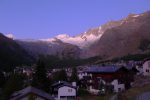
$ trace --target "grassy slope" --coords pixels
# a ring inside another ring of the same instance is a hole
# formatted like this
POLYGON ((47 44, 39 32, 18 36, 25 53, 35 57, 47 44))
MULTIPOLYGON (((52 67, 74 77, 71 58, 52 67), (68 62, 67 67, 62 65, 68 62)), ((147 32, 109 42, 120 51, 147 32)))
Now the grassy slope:
MULTIPOLYGON (((123 93, 122 94, 122 95, 124 99, 125 100, 136 100, 137 97, 141 94, 145 92, 149 92, 150 90, 150 77, 146 76, 148 77, 144 76, 136 76, 135 79, 135 81, 133 85, 134 87, 128 90, 123 93)), ((116 100, 118 100, 117 98, 116 100)))
POLYGON ((139 87, 132 88, 125 92, 124 94, 127 98, 129 100, 136 100, 137 96, 145 92, 146 92, 150 91, 150 85, 147 86, 139 87))

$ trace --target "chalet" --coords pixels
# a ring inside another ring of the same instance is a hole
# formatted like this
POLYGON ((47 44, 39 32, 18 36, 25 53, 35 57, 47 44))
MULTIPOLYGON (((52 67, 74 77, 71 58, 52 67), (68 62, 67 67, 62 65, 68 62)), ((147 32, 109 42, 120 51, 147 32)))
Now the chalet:
POLYGON ((88 88, 88 90, 94 92, 98 92, 99 88, 99 83, 102 79, 103 80, 105 84, 113 85, 113 90, 114 92, 118 92, 124 90, 125 88, 129 88, 131 83, 133 80, 133 74, 131 74, 129 69, 124 67, 112 66, 101 66, 103 67, 95 66, 91 66, 93 67, 89 67, 86 71, 87 73, 88 74, 86 75, 91 77, 90 80, 87 80, 88 88))
POLYGON ((125 84, 123 83, 118 83, 120 82, 116 79, 112 81, 111 84, 112 86, 113 84, 114 90, 113 88, 114 92, 119 92, 125 90, 125 84))
POLYGON ((136 68, 138 71, 137 75, 139 75, 143 74, 143 66, 139 65, 136 65, 136 68))
POLYGON ((148 61, 146 61, 143 65, 143 75, 146 76, 150 76, 150 60, 148 61))
POLYGON ((76 96, 76 83, 74 82, 73 84, 69 84, 69 83, 64 81, 60 81, 58 82, 53 84, 52 87, 52 91, 53 95, 56 99, 57 100, 74 100, 76 96))
POLYGON ((78 74, 79 80, 81 80, 85 77, 83 76, 87 76, 87 73, 83 71, 79 71, 77 72, 78 74))
POLYGON ((33 69, 29 68, 24 68, 22 73, 28 76, 32 76, 33 74, 33 69))
POLYGON ((29 100, 29 98, 33 98, 35 100, 56 100, 47 93, 43 91, 33 87, 30 86, 26 88, 16 92, 11 95, 11 99, 9 100, 29 100))

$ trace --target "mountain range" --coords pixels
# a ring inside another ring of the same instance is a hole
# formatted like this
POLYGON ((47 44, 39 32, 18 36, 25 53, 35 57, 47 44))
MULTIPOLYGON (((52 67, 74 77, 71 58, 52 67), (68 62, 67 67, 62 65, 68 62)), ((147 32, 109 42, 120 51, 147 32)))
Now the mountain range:
POLYGON ((6 37, 2 34, 0 32, 0 69, 7 70, 11 70, 14 66, 19 65, 25 64, 29 64, 33 63, 34 59, 31 55, 27 54, 29 53, 17 43, 13 40, 6 37))
MULTIPOLYGON (((150 48, 149 39, 150 41, 150 12, 146 12, 142 14, 131 14, 129 15, 125 18, 119 21, 110 22, 110 23, 115 25, 115 26, 106 30, 103 34, 100 39, 91 45, 90 46, 87 50, 87 56, 89 52, 90 53, 92 53, 88 55, 94 56, 98 55, 103 57, 101 58, 107 58, 105 59, 123 56, 130 54, 137 54, 142 53, 149 52, 150 48), (144 50, 143 51, 140 47, 144 46, 144 45, 146 46, 144 50)), ((107 24, 109 24, 108 22, 107 24)))
MULTIPOLYGON (((74 59, 82 58, 82 59, 99 56, 100 57, 104 60, 111 59, 124 56, 131 54, 142 54, 149 53, 150 51, 150 11, 148 11, 141 14, 129 14, 127 17, 117 21, 111 21, 101 26, 94 28, 92 28, 76 36, 72 37, 71 37, 66 34, 61 34, 53 38, 42 39, 38 40, 15 40, 9 39, 7 38, 10 43, 14 43, 22 49, 18 51, 22 51, 22 54, 27 54, 32 57, 36 59, 39 55, 53 55, 57 56, 61 58, 76 58, 74 59)), ((5 44, 0 44, 0 48, 4 48, 8 50, 12 50, 12 48, 7 48, 3 45, 5 44)), ((17 47, 16 49, 15 45, 13 51, 19 48, 17 47)), ((0 38, 0 42, 5 40, 0 38)), ((0 37, 5 37, 1 35, 0 37)), ((1 50, 0 50, 1 53, 3 51, 1 50)))

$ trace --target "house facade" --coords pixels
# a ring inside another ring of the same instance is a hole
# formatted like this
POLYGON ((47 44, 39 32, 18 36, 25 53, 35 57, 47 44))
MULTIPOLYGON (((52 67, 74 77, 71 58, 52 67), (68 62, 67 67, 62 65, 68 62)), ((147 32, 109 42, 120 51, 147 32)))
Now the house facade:
POLYGON ((56 100, 75 100, 76 94, 76 84, 75 83, 71 84, 67 82, 63 81, 59 81, 59 82, 53 84, 52 87, 52 93, 56 100))
POLYGON ((83 76, 87 76, 87 73, 83 71, 78 71, 78 76, 79 80, 81 80, 85 77, 83 76))
POLYGON ((109 85, 113 87, 113 91, 116 92, 122 91, 126 89, 124 88, 129 88, 132 81, 133 81, 133 77, 129 70, 128 69, 124 67, 112 66, 94 66, 90 67, 90 68, 86 70, 88 78, 90 75, 90 79, 88 80, 87 81, 88 87, 87 87, 89 91, 95 94, 97 94, 99 91, 99 83, 102 79, 104 81, 105 85, 109 86, 109 85))
POLYGON ((143 65, 143 75, 146 76, 150 76, 150 60, 148 61, 146 61, 143 65))
POLYGON ((114 87, 114 92, 118 92, 126 90, 125 89, 125 84, 123 82, 122 84, 118 82, 117 78, 115 81, 114 79, 111 83, 114 87))
POLYGON ((58 92, 58 100, 74 100, 76 96, 76 89, 72 87, 68 86, 64 86, 66 85, 59 87, 58 92))

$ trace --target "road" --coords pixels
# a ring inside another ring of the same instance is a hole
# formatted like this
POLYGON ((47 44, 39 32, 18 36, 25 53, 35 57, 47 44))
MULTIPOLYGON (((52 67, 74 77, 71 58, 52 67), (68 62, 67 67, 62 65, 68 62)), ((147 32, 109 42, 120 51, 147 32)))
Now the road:
POLYGON ((145 92, 147 93, 144 93, 138 96, 137 99, 138 100, 150 100, 150 92, 145 92))

